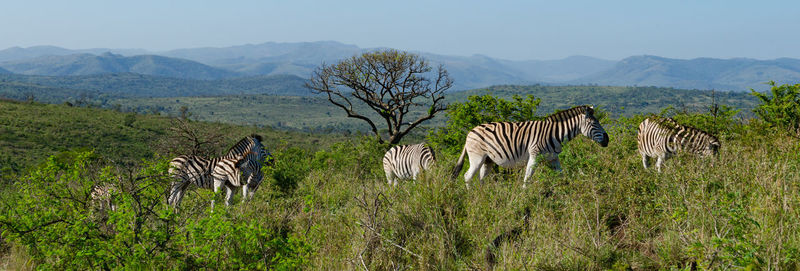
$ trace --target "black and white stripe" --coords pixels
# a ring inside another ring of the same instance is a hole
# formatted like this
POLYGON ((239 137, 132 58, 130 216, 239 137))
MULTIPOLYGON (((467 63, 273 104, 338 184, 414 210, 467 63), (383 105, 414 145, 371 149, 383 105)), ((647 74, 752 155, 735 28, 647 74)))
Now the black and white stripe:
POLYGON ((649 157, 657 157, 656 167, 661 173, 661 167, 664 161, 679 152, 685 152, 695 154, 701 156, 708 156, 718 154, 721 143, 716 137, 704 131, 688 126, 682 125, 670 118, 663 118, 651 116, 640 123, 637 136, 638 148, 644 168, 648 168, 648 163, 649 157))
POLYGON ((100 185, 94 185, 91 189, 90 195, 92 202, 98 209, 103 210, 107 210, 116 211, 116 205, 114 202, 114 196, 118 191, 117 186, 111 183, 107 183, 100 185))
POLYGON ((434 151, 423 143, 412 145, 400 145, 393 147, 385 153, 383 160, 383 167, 389 184, 396 184, 398 179, 415 179, 423 170, 427 170, 435 161, 434 151))
POLYGON ((482 124, 474 128, 468 133, 464 148, 454 170, 454 177, 460 173, 463 165, 465 156, 469 156, 470 167, 465 174, 465 181, 468 187, 471 178, 480 170, 479 180, 483 179, 491 170, 490 162, 505 167, 512 167, 527 164, 523 185, 525 187, 536 163, 536 156, 540 154, 546 155, 552 167, 560 171, 561 167, 558 155, 562 150, 562 144, 581 134, 590 138, 604 147, 608 146, 609 138, 599 122, 594 116, 594 108, 589 106, 579 106, 550 115, 541 121, 511 122, 498 122, 482 124))
MULTIPOLYGON (((170 163, 169 174, 179 180, 172 184, 168 200, 169 204, 175 207, 179 205, 186 190, 190 184, 206 189, 213 189, 215 194, 223 184, 226 189, 226 205, 230 205, 233 194, 233 189, 246 184, 240 176, 241 172, 240 168, 249 160, 258 155, 252 152, 248 152, 243 155, 235 158, 225 158, 221 157, 209 159, 197 156, 192 156, 184 155, 174 158, 170 163)), ((214 204, 214 200, 212 200, 212 209, 214 204)))
POLYGON ((247 152, 251 152, 258 155, 248 157, 248 161, 239 168, 242 173, 242 177, 247 185, 242 187, 243 202, 244 201, 251 198, 263 180, 263 173, 261 169, 264 164, 271 165, 273 161, 271 154, 267 152, 262 143, 263 139, 260 135, 253 134, 240 140, 229 149, 223 158, 228 158, 232 159, 241 156, 247 152))

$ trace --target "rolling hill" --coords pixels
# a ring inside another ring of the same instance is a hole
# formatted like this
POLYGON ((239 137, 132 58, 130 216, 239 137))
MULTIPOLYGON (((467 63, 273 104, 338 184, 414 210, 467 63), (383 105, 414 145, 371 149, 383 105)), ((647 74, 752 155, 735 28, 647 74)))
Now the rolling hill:
MULTIPOLYGON (((504 60, 481 55, 457 56, 415 52, 428 59, 433 67, 443 63, 456 83, 452 90, 465 90, 505 84, 532 84, 536 83, 554 85, 595 84, 614 86, 654 86, 687 89, 713 89, 729 91, 766 90, 765 82, 771 80, 781 83, 800 82, 800 60, 788 58, 761 60, 743 58, 723 59, 706 58, 688 59, 674 59, 655 56, 634 56, 618 61, 600 59, 584 56, 575 56, 552 60, 504 60)), ((169 77, 209 80, 242 76, 273 75, 294 75, 306 79, 316 67, 323 63, 330 63, 377 48, 364 48, 332 41, 315 42, 277 43, 273 42, 225 47, 210 47, 179 49, 162 52, 150 52, 134 49, 93 49, 73 50, 49 46, 41 46, 26 48, 11 48, 0 51, 0 66, 16 73, 34 75, 79 75, 128 72, 169 77), (127 55, 102 54, 109 51, 127 55)))
POLYGON ((212 80, 206 80, 184 79, 129 73, 109 74, 74 76, 37 76, 12 74, 8 75, 0 75, 0 95, 16 99, 33 95, 37 101, 55 103, 74 100, 63 98, 71 97, 76 98, 82 95, 89 100, 102 103, 109 98, 146 97, 218 96, 222 95, 263 94, 304 96, 312 95, 304 86, 306 80, 292 75, 271 75, 212 80))
POLYGON ((153 55, 141 55, 128 57, 110 53, 105 53, 101 55, 85 54, 78 54, 59 56, 41 56, 33 59, 4 62, 0 66, 14 73, 29 75, 39 75, 62 76, 87 75, 117 73, 134 73, 179 78, 209 80, 236 77, 241 74, 227 70, 212 67, 189 60, 153 55))
POLYGON ((0 69, 0 74, 11 74, 13 73, 5 69, 1 68, 0 69))
POLYGON ((771 80, 781 83, 800 82, 800 60, 787 58, 783 58, 772 60, 759 60, 743 58, 727 59, 700 58, 688 60, 666 58, 654 56, 636 56, 624 59, 608 70, 572 81, 575 83, 591 83, 605 85, 624 86, 622 85, 655 86, 696 89, 710 89, 742 91, 752 88, 761 91, 769 88, 764 83, 771 80))

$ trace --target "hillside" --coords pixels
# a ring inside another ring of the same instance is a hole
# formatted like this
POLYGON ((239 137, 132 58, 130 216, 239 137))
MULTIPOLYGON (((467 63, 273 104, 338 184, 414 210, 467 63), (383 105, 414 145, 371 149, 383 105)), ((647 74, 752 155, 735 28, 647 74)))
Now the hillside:
MULTIPOLYGON (((164 116, 124 113, 106 109, 78 107, 0 100, 0 167, 0 173, 19 172, 27 167, 41 162, 47 157, 63 151, 78 149, 93 149, 107 158, 122 163, 137 163, 146 158, 151 158, 158 154, 170 155, 160 144, 174 135, 167 129, 174 126, 174 120, 164 116)), ((211 123, 195 123, 199 129, 209 129, 216 128, 227 132, 225 147, 229 146, 242 137, 251 133, 258 133, 265 138, 265 145, 272 148, 289 145, 310 148, 316 148, 336 140, 336 136, 326 136, 275 130, 268 128, 211 123)))
POLYGON ((83 94, 90 101, 103 104, 111 97, 117 98, 126 97, 171 97, 194 96, 214 96, 240 94, 260 94, 293 95, 303 96, 312 94, 304 87, 305 80, 296 76, 288 75, 256 76, 214 80, 200 80, 175 78, 129 73, 107 74, 76 76, 41 76, 19 75, 0 75, 0 88, 5 97, 14 98, 31 94, 39 101, 57 103, 65 101, 60 93, 73 93, 69 95, 76 98, 83 94), (60 90, 55 92, 48 90, 54 88, 60 90), (23 88, 18 86, 30 86, 23 88))
POLYGON ((85 54, 79 54, 60 56, 43 56, 31 59, 11 61, 0 63, 3 68, 18 74, 33 75, 65 76, 119 73, 132 73, 189 79, 202 79, 206 80, 227 78, 239 76, 237 73, 222 69, 208 66, 194 61, 153 55, 140 55, 128 57, 109 53, 105 53, 101 55, 85 54))
POLYGON ((5 69, 1 68, 0 69, 0 74, 11 74, 13 73, 5 69))
POLYGON ((800 60, 787 58, 771 60, 759 60, 742 58, 728 59, 699 58, 690 60, 674 59, 652 56, 637 56, 624 59, 618 63, 611 69, 572 81, 578 83, 590 83, 604 85, 629 86, 635 85, 642 86, 658 86, 665 87, 743 91, 752 88, 761 91, 769 88, 764 83, 770 80, 774 80, 780 84, 800 81, 800 60))
MULTIPOLYGON (((323 97, 298 97, 263 95, 239 95, 219 97, 145 98, 112 100, 108 104, 120 104, 123 109, 139 112, 161 112, 177 116, 180 107, 186 106, 196 119, 200 120, 263 125, 284 129, 311 131, 367 131, 367 126, 358 120, 347 118, 342 110, 332 105, 323 97)), ((484 95, 489 94, 509 100, 514 95, 526 95, 530 94, 543 100, 537 113, 541 115, 550 113, 557 109, 564 109, 575 105, 588 104, 596 105, 614 116, 644 113, 658 113, 664 108, 670 106, 691 111, 701 111, 711 104, 711 91, 650 87, 559 86, 519 86, 505 85, 459 92, 451 92, 446 95, 446 102, 463 102, 471 95, 484 95)), ((755 98, 746 93, 716 92, 718 103, 742 109, 742 114, 748 117, 756 103, 755 98)), ((444 124, 443 114, 428 122, 425 126, 438 126, 444 124)), ((361 112, 370 112, 367 107, 357 103, 355 108, 361 112)), ((411 113, 418 114, 425 113, 419 111, 411 113)))

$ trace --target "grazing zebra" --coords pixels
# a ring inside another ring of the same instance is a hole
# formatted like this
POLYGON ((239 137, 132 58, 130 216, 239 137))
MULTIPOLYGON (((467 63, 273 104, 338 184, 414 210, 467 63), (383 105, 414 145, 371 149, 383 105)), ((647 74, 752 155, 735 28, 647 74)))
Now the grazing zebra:
POLYGON ((663 118, 652 116, 639 123, 637 139, 639 152, 642 157, 642 162, 645 169, 648 168, 648 163, 649 157, 657 157, 656 166, 658 172, 661 172, 662 163, 678 152, 682 151, 702 156, 717 155, 721 144, 717 138, 707 132, 691 127, 679 124, 674 120, 670 118, 663 118))
POLYGON ((525 187, 536 163, 536 156, 540 154, 545 155, 554 169, 561 171, 561 167, 558 155, 562 150, 562 144, 581 134, 592 139, 604 147, 608 146, 609 138, 599 122, 594 116, 594 109, 590 106, 579 106, 547 116, 544 120, 520 122, 497 122, 482 124, 472 129, 467 135, 464 148, 453 172, 454 178, 461 172, 465 156, 469 156, 470 167, 465 174, 465 182, 468 188, 470 180, 480 169, 479 180, 483 179, 491 171, 490 162, 505 167, 512 167, 527 163, 523 185, 525 187))
POLYGON ((107 210, 116 211, 116 205, 113 201, 113 195, 118 191, 117 186, 111 183, 107 183, 102 185, 94 185, 91 189, 90 195, 93 204, 101 210, 107 210))
MULTIPOLYGON (((254 159, 258 154, 251 152, 247 152, 242 155, 235 158, 228 158, 220 157, 211 159, 195 156, 182 155, 175 158, 170 162, 170 167, 169 171, 170 175, 180 180, 173 183, 168 199, 168 203, 174 207, 179 205, 186 190, 189 184, 194 184, 198 187, 206 189, 213 189, 215 194, 223 184, 226 189, 226 205, 230 205, 233 195, 233 188, 248 184, 242 181, 240 168, 250 160, 254 159)), ((215 202, 212 198, 212 210, 215 202)))
POLYGON ((248 199, 253 197, 254 194, 263 180, 263 173, 260 171, 263 164, 271 165, 273 161, 271 154, 265 150, 262 143, 263 139, 260 135, 253 134, 242 139, 231 147, 223 158, 235 158, 242 155, 247 152, 252 152, 258 154, 254 156, 247 156, 251 158, 239 168, 242 173, 242 177, 246 180, 247 185, 242 187, 243 202, 248 199))
POLYGON ((400 145, 393 147, 387 151, 383 159, 383 166, 389 184, 397 184, 397 179, 415 179, 423 170, 427 170, 435 161, 434 151, 423 143, 412 145, 400 145))

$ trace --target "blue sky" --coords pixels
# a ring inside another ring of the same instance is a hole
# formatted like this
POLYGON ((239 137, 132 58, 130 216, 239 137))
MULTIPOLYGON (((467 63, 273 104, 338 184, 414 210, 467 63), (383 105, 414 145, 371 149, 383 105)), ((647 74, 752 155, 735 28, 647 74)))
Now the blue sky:
POLYGON ((675 58, 713 57, 720 58, 745 57, 763 59, 786 57, 800 58, 800 1, 684 1, 680 0, 660 1, 437 1, 433 0, 375 1, 320 1, 298 0, 264 1, 154 1, 148 0, 126 1, 53 1, 28 0, 4 2, 0 11, 0 49, 16 46, 54 45, 72 49, 93 48, 141 48, 155 51, 194 47, 217 47, 268 42, 294 42, 332 40, 364 47, 387 47, 452 55, 480 54, 512 60, 557 59, 573 55, 584 55, 614 60, 633 55, 649 54, 675 58))

